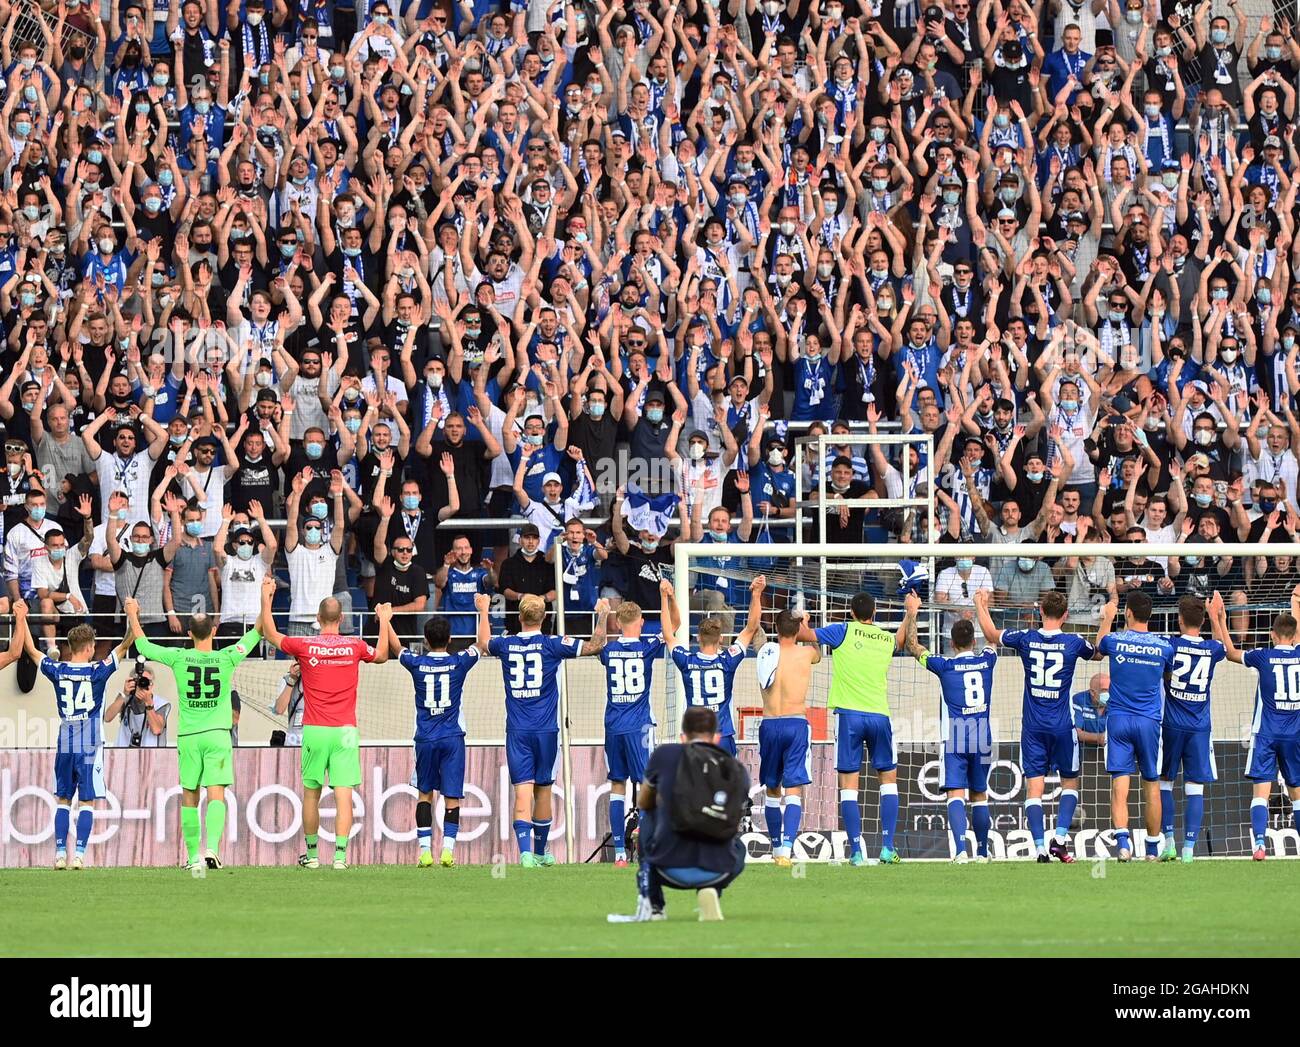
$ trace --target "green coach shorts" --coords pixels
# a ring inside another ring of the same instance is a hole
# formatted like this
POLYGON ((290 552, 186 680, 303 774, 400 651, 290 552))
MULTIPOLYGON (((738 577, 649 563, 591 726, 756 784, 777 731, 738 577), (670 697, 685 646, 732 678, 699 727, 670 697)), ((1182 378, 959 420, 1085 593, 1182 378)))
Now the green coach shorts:
POLYGON ((302 727, 301 768, 303 786, 316 790, 325 786, 328 773, 328 784, 333 788, 355 788, 361 784, 361 773, 359 751, 359 730, 354 726, 325 726, 314 725, 302 727))
POLYGON ((192 735, 178 737, 177 742, 179 777, 182 789, 194 791, 203 786, 227 786, 233 784, 233 750, 230 732, 221 728, 192 735))

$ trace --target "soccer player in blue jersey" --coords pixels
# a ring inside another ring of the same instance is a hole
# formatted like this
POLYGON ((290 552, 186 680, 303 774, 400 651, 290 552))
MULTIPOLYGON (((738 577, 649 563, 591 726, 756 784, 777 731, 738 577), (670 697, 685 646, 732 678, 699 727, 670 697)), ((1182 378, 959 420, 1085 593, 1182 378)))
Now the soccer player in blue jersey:
POLYGON ((418 867, 433 866, 432 845, 433 806, 439 793, 444 799, 443 843, 439 864, 447 868, 454 866, 454 848, 458 830, 460 804, 464 794, 465 758, 465 725, 462 701, 465 679, 488 646, 490 638, 490 597, 481 593, 474 596, 477 619, 477 642, 456 654, 447 652, 452 633, 449 616, 434 616, 424 626, 427 654, 415 655, 403 648, 395 630, 388 624, 379 640, 411 675, 414 686, 416 717, 414 737, 417 793, 416 820, 419 848, 418 867))
POLYGON ((468 538, 459 534, 453 541, 451 550, 446 554, 443 566, 434 574, 434 583, 440 593, 439 610, 443 612, 472 612, 450 615, 449 624, 453 637, 463 637, 473 635, 476 629, 476 619, 473 613, 477 595, 492 592, 495 584, 491 565, 486 559, 478 566, 471 566, 473 548, 468 538))
POLYGON ((1149 633, 1148 625, 1152 607, 1151 597, 1142 591, 1130 591, 1125 600, 1125 629, 1111 634, 1111 627, 1118 612, 1117 598, 1112 596, 1101 612, 1095 658, 1109 657, 1110 695, 1107 718, 1106 770, 1112 775, 1111 806, 1119 861, 1126 862, 1132 859, 1128 804, 1131 775, 1141 773, 1145 820, 1147 861, 1158 860, 1161 847, 1159 787, 1162 712, 1164 701, 1164 677, 1172 661, 1173 647, 1166 638, 1149 633))
MULTIPOLYGON (((994 754, 989 713, 997 654, 991 646, 975 652, 975 626, 969 619, 958 619, 949 630, 954 652, 952 657, 933 656, 917 640, 914 617, 922 602, 915 592, 909 593, 904 603, 911 611, 905 649, 939 680, 941 692, 941 787, 947 792, 948 821, 954 848, 954 864, 968 863, 966 842, 967 818, 965 803, 968 792, 973 814, 977 803, 987 812, 988 778, 994 754)), ((977 862, 988 863, 989 819, 976 826, 977 862)))
MULTIPOLYGON (((621 634, 609 640, 599 657, 606 670, 607 700, 605 715, 605 755, 610 783, 609 817, 617 867, 626 867, 628 863, 625 840, 626 793, 628 780, 639 786, 643 780, 647 760, 654 747, 654 723, 650 703, 654 663, 664 652, 664 638, 660 632, 642 633, 645 623, 640 606, 633 601, 623 601, 615 613, 621 634)), ((666 610, 672 594, 671 584, 661 581, 661 621, 667 621, 666 610)))
MULTIPOLYGON (((760 628, 762 607, 761 594, 765 586, 765 577, 761 575, 751 581, 749 615, 746 625, 730 646, 721 649, 723 623, 718 617, 709 617, 702 620, 695 631, 700 645, 692 650, 682 646, 675 639, 682 620, 670 585, 661 587, 661 593, 668 592, 667 608, 672 615, 672 621, 664 635, 669 653, 683 678, 687 707, 699 705, 713 709, 718 719, 719 746, 734 757, 737 753, 731 709, 732 689, 735 674, 760 628)), ((779 798, 775 808, 780 819, 779 798)))
MULTIPOLYGON (((1038 863, 1049 863, 1052 856, 1067 864, 1076 860, 1065 846, 1079 798, 1080 752, 1071 709, 1070 690, 1078 660, 1090 661, 1096 654, 1094 646, 1082 637, 1061 631, 1068 609, 1066 598, 1055 590, 1044 593, 1039 604, 1042 627, 1028 630, 998 630, 988 611, 989 592, 978 589, 973 595, 980 630, 987 640, 1005 645, 1018 653, 1024 668, 1021 743, 1021 762, 1026 781, 1025 817, 1036 847, 1038 863), (1060 773, 1061 793, 1054 835, 1049 848, 1044 846, 1045 822, 1042 801, 1047 774, 1060 773)), ((982 824, 987 838, 988 807, 972 804, 972 820, 976 822, 977 837, 982 824)))
MULTIPOLYGON (((506 712, 506 751, 508 772, 515 791, 513 827, 524 867, 546 867, 555 865, 555 858, 545 850, 552 820, 552 791, 558 754, 559 712, 558 670, 562 660, 599 653, 605 645, 608 602, 602 598, 595 607, 596 625, 591 638, 584 642, 572 637, 545 636, 540 631, 547 610, 543 597, 530 594, 522 596, 518 607, 520 633, 490 638, 488 652, 500 659, 505 692, 506 712)), ((483 616, 481 610, 479 620, 482 630, 483 616)))
POLYGON ((60 724, 55 764, 55 869, 67 869, 67 839, 71 824, 71 808, 74 795, 78 798, 75 853, 70 868, 83 869, 97 802, 105 798, 102 720, 106 685, 134 640, 131 631, 103 661, 93 661, 96 642, 95 630, 85 623, 68 630, 68 660, 60 663, 37 649, 26 623, 27 606, 18 601, 14 607, 16 619, 15 635, 8 652, 0 660, 0 666, 14 660, 23 648, 54 687, 60 724))
POLYGON ((1174 783, 1181 768, 1187 802, 1184 820, 1183 862, 1191 863, 1203 818, 1205 785, 1218 779, 1211 735, 1210 693, 1215 667, 1225 657, 1226 649, 1218 640, 1200 636, 1206 617, 1206 607, 1199 598, 1186 594, 1179 601, 1179 635, 1170 639, 1173 651, 1167 683, 1167 696, 1162 727, 1161 818, 1165 844, 1160 856, 1162 861, 1176 861, 1174 783))
POLYGON ((1258 682, 1246 776, 1255 783, 1250 811, 1255 861, 1265 860, 1268 819, 1268 800, 1273 784, 1280 773, 1291 800, 1293 823, 1300 832, 1300 651, 1296 645, 1297 623, 1300 619, 1300 585, 1291 596, 1291 612, 1276 615, 1271 632, 1272 647, 1243 652, 1236 647, 1229 632, 1223 600, 1217 590, 1212 596, 1209 609, 1214 636, 1224 645, 1228 659, 1257 670, 1258 682))

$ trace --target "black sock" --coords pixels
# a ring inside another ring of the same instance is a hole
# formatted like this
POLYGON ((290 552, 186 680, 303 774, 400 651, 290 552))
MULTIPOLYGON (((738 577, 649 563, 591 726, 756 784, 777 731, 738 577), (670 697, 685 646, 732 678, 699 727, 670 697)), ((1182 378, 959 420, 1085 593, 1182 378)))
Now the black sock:
POLYGON ((432 826, 433 817, 432 814, 432 806, 429 802, 423 801, 417 802, 416 817, 416 823, 418 828, 428 828, 432 826))

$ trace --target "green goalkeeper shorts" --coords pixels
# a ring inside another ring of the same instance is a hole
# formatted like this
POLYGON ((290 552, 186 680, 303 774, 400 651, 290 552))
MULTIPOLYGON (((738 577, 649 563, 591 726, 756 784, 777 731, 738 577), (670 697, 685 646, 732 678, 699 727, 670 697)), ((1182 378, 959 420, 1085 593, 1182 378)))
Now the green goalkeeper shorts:
POLYGON ((333 788, 356 788, 361 782, 359 743, 359 730, 354 726, 324 726, 314 725, 302 727, 301 765, 303 786, 316 790, 325 786, 328 773, 328 784, 333 788))
POLYGON ((222 728, 177 738, 179 778, 182 788, 186 790, 196 790, 203 786, 227 786, 233 784, 233 750, 230 732, 222 728))

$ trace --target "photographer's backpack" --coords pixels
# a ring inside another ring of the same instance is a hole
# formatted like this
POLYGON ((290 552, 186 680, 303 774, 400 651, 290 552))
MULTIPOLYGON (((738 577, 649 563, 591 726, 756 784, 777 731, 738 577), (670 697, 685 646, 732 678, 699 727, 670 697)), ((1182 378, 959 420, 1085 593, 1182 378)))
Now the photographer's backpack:
POLYGON ((671 815, 672 827, 679 835, 704 842, 726 842, 736 836, 748 802, 745 773, 739 762, 720 748, 708 743, 696 742, 684 745, 674 781, 671 815))

